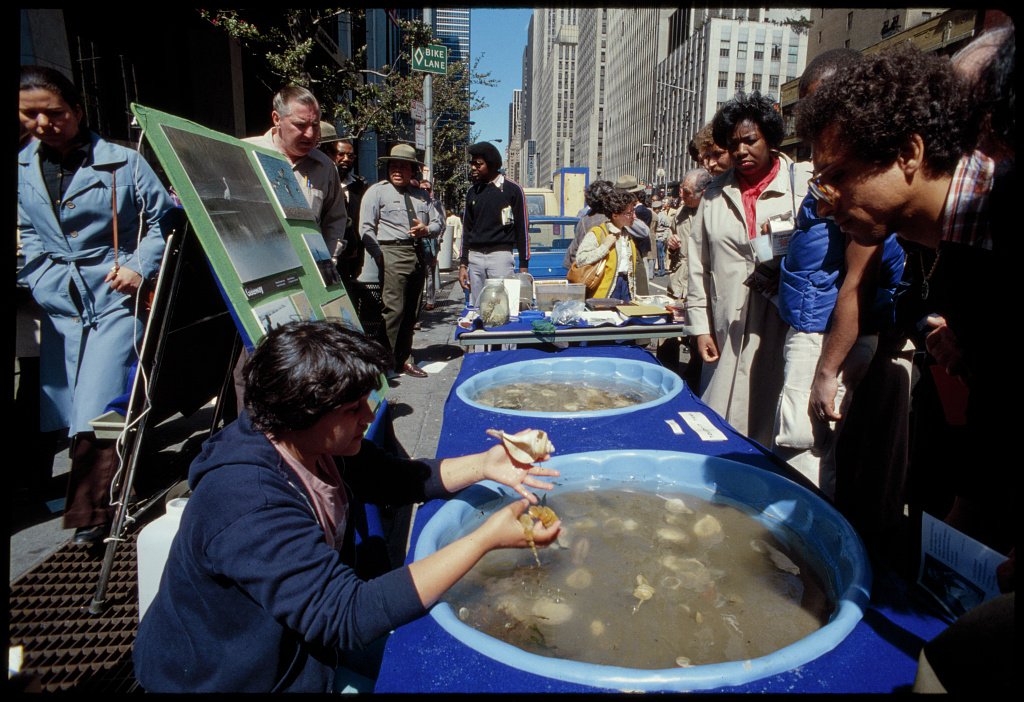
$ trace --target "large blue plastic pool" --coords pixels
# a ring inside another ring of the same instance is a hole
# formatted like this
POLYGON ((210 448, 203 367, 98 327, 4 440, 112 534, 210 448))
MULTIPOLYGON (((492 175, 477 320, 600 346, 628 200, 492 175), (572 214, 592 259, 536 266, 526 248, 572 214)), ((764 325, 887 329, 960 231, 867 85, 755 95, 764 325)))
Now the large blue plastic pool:
MULTIPOLYGON (((726 459, 671 451, 631 450, 571 454, 553 457, 546 465, 562 471, 555 491, 617 489, 684 492, 712 502, 729 504, 749 511, 783 543, 801 552, 820 577, 836 606, 827 625, 797 642, 768 655, 749 660, 662 670, 627 669, 533 655, 462 624, 448 604, 440 603, 431 609, 431 616, 457 640, 480 653, 515 668, 551 678, 606 689, 637 691, 688 691, 739 685, 791 670, 831 651, 856 627, 869 603, 871 574, 864 546, 846 520, 823 500, 793 482, 775 474, 726 459)), ((424 527, 416 546, 415 560, 421 559, 478 526, 492 512, 512 498, 511 491, 495 484, 484 483, 471 487, 444 505, 424 527)))

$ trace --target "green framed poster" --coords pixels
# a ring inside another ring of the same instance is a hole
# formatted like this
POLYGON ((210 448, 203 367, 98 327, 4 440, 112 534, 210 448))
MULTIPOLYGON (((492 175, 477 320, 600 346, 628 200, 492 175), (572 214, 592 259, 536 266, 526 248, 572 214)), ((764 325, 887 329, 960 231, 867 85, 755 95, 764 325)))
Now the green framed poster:
MULTIPOLYGON (((270 329, 293 320, 335 320, 359 331, 363 330, 350 297, 338 273, 289 162, 282 154, 204 127, 182 118, 134 103, 131 108, 183 206, 246 347, 251 350, 270 329)), ((375 408, 383 397, 381 391, 371 402, 375 408)))

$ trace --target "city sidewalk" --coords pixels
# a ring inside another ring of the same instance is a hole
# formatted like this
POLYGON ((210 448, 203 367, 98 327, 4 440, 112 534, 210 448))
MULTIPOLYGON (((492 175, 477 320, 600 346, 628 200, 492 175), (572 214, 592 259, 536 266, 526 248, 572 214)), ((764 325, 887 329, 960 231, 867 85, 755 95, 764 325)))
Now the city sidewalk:
MULTIPOLYGON (((421 329, 415 332, 413 356, 416 361, 430 376, 422 379, 402 375, 392 380, 387 396, 391 409, 394 433, 400 451, 411 457, 434 457, 438 443, 445 401, 461 366, 462 350, 452 341, 456 320, 464 305, 464 295, 458 283, 456 274, 442 272, 434 310, 423 310, 420 317, 421 329)), ((13 582, 43 562, 66 545, 75 530, 61 528, 61 513, 69 463, 65 448, 55 456, 52 477, 45 492, 44 502, 31 505, 16 505, 9 518, 10 547, 9 582, 13 582)), ((156 445, 169 447, 160 453, 162 461, 174 462, 173 452, 190 440, 197 441, 204 436, 212 415, 212 407, 205 407, 189 418, 174 417, 153 429, 150 437, 156 445)), ((156 508, 148 519, 160 515, 163 509, 156 508)))

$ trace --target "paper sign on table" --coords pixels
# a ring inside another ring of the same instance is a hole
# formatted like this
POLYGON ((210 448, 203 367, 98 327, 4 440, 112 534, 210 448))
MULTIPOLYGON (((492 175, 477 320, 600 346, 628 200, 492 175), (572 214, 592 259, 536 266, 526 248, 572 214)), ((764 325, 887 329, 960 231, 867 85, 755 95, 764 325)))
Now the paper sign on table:
POLYGON ((724 441, 728 438, 718 428, 713 425, 708 417, 700 412, 681 412, 678 414, 703 441, 724 441))

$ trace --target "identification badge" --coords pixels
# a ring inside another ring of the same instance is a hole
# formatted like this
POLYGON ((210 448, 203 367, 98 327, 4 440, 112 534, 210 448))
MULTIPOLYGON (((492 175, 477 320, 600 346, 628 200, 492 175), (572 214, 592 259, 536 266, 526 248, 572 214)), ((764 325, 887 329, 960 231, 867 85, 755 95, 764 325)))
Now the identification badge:
POLYGON ((768 230, 771 236, 772 252, 774 257, 783 257, 787 254, 791 237, 795 227, 792 217, 790 213, 786 213, 785 215, 772 217, 767 220, 767 224, 768 230))
POLYGON ((509 224, 513 221, 512 214, 512 210, 511 206, 505 206, 501 212, 501 218, 502 226, 505 226, 509 224))

